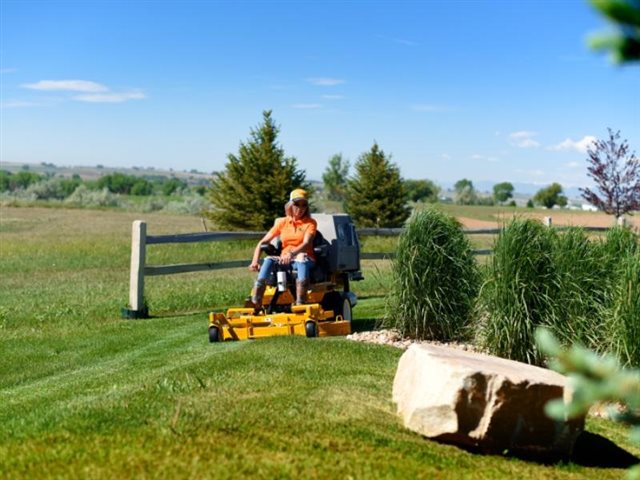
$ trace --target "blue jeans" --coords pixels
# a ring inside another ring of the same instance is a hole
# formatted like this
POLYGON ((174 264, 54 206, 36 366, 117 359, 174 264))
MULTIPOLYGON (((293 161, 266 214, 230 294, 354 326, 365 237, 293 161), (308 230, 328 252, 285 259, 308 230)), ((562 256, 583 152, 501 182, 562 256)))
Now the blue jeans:
MULTIPOLYGON (((305 261, 293 261, 292 264, 297 271, 297 277, 298 281, 308 281, 310 278, 310 273, 315 264, 313 260, 308 257, 307 256, 305 261)), ((268 277, 278 264, 277 260, 272 257, 266 257, 260 269, 256 282, 256 286, 260 286, 265 284, 268 277)))

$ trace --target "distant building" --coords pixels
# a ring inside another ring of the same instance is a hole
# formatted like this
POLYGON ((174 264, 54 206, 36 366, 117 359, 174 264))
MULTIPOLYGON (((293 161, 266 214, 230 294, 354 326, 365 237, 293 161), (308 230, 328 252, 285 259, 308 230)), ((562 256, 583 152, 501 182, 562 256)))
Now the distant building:
POLYGON ((588 203, 584 203, 586 204, 582 204, 582 210, 585 211, 589 211, 593 212, 598 211, 598 208, 593 205, 592 205, 588 203))

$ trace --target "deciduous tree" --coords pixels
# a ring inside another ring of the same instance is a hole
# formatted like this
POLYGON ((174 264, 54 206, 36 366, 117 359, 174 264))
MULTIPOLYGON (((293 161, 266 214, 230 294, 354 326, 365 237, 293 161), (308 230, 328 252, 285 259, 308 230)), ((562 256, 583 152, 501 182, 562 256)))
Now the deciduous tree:
POLYGON ((563 190, 561 185, 558 183, 552 183, 551 185, 538 191, 533 198, 533 201, 546 207, 547 208, 552 208, 556 205, 563 207, 567 205, 567 197, 562 194, 563 190))
POLYGON ((477 194, 473 185, 472 181, 464 178, 455 183, 454 188, 456 194, 455 199, 455 203, 462 205, 469 205, 476 204, 478 199, 477 194))
POLYGON ((617 217, 636 210, 640 210, 640 160, 634 154, 629 152, 629 146, 626 140, 620 142, 620 132, 613 133, 612 129, 608 129, 609 135, 608 140, 596 140, 588 150, 588 176, 593 179, 597 187, 596 191, 589 188, 581 188, 582 195, 585 200, 600 209, 617 217))
POLYGON ((513 197, 514 187, 510 182, 502 182, 493 186, 493 194, 494 198, 497 203, 503 203, 507 201, 513 197))
POLYGON ((423 202, 434 203, 438 201, 438 196, 440 192, 440 187, 436 185, 433 181, 426 179, 415 180, 407 179, 404 183, 409 199, 414 202, 423 201, 423 202))

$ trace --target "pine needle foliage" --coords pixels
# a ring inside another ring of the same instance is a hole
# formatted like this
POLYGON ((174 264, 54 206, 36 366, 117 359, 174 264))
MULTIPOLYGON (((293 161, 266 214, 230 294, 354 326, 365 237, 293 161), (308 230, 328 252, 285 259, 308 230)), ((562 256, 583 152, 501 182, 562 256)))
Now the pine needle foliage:
POLYGON ((370 227, 389 228, 402 226, 410 214, 410 209, 407 203, 407 193, 398 167, 390 161, 390 158, 375 142, 369 151, 361 155, 355 165, 355 176, 348 181, 345 203, 345 211, 349 213, 356 224, 361 227, 370 227))
POLYGON ((414 213, 399 240, 393 265, 393 282, 387 304, 387 310, 384 322, 387 326, 398 329, 402 334, 413 338, 444 341, 461 340, 466 334, 480 282, 480 276, 470 243, 463 233, 460 223, 454 218, 430 207, 414 213))
POLYGON ((481 326, 481 343, 491 354, 533 364, 541 364, 542 358, 535 347, 534 338, 535 329, 539 326, 548 324, 549 318, 553 313, 553 297, 556 289, 555 274, 553 266, 552 241, 550 230, 537 221, 530 219, 516 218, 504 226, 495 243, 493 257, 488 269, 488 277, 482 289, 481 301, 487 316, 481 326))
POLYGON ((224 171, 214 175, 208 195, 212 208, 207 214, 218 229, 249 230, 266 230, 273 224, 274 218, 283 216, 285 203, 289 200, 289 192, 296 188, 310 189, 310 185, 306 180, 305 171, 297 169, 297 160, 293 157, 287 157, 277 140, 280 129, 276 125, 269 111, 263 111, 263 122, 256 128, 251 130, 251 138, 246 142, 241 143, 238 155, 230 154, 224 171))
MULTIPOLYGON (((613 420, 630 426, 629 435, 631 441, 640 444, 640 370, 623 369, 615 358, 609 355, 601 356, 580 345, 573 345, 569 348, 564 348, 548 329, 541 328, 536 331, 536 342, 542 352, 550 357, 549 365, 551 369, 570 377, 573 393, 569 402, 561 398, 552 400, 545 405, 545 412, 548 417, 563 422, 568 418, 574 418, 587 414, 591 406, 599 402, 623 404, 622 412, 611 408, 609 414, 613 420)), ((640 480, 640 465, 636 465, 627 470, 627 480, 640 480)))

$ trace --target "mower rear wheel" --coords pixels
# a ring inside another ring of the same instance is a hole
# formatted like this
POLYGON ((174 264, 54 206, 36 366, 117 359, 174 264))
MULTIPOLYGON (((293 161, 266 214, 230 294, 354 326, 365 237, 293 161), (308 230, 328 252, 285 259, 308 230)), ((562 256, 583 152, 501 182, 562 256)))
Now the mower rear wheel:
POLYGON ((305 324, 305 329, 306 337, 311 338, 317 337, 317 326, 316 322, 312 321, 307 321, 305 324))
POLYGON ((212 343, 219 342, 220 340, 220 332, 219 328, 215 326, 210 326, 208 332, 209 330, 209 341, 212 343))
POLYGON ((350 301, 348 297, 344 296, 341 303, 340 313, 345 321, 347 321, 351 322, 352 320, 352 306, 350 301))

